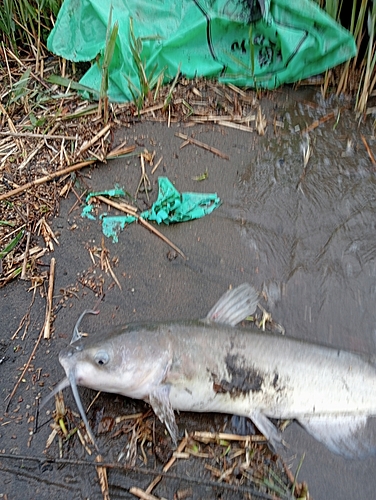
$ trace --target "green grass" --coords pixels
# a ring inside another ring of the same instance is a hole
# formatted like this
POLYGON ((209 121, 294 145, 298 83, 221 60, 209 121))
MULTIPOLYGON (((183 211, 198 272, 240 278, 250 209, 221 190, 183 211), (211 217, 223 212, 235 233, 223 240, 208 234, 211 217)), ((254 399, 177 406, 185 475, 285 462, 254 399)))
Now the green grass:
POLYGON ((51 15, 55 19, 62 4, 63 0, 3 0, 0 3, 0 39, 4 44, 8 48, 18 55, 25 52, 28 54, 32 53, 36 56, 35 52, 36 44, 43 43, 46 39, 52 27, 51 15))
POLYGON ((112 11, 113 9, 111 5, 107 27, 106 34, 106 41, 101 70, 102 72, 102 76, 100 92, 100 96, 98 110, 99 117, 102 113, 102 105, 103 107, 103 113, 104 123, 107 124, 109 118, 108 105, 108 94, 109 72, 109 68, 113 55, 117 38, 119 26, 117 20, 112 27, 112 11))
POLYGON ((0 259, 2 259, 8 255, 17 245, 25 234, 25 230, 21 229, 18 233, 11 241, 3 250, 0 250, 0 259))
POLYGON ((151 90, 156 86, 159 88, 163 79, 166 68, 165 66, 160 72, 156 74, 157 64, 146 75, 146 69, 147 63, 142 57, 143 42, 147 40, 154 40, 160 38, 156 35, 147 37, 136 37, 134 33, 133 19, 130 17, 129 38, 129 42, 131 51, 136 68, 140 87, 138 88, 131 80, 128 76, 124 75, 127 81, 135 106, 139 113, 142 108, 144 103, 151 94, 151 90))

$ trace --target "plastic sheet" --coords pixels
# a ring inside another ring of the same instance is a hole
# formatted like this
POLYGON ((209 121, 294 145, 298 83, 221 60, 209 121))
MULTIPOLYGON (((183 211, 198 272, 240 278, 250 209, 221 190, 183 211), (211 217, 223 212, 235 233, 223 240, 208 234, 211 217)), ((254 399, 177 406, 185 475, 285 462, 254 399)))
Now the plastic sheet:
POLYGON ((112 23, 118 22, 119 30, 113 55, 109 68, 109 80, 108 97, 114 101, 128 101, 132 99, 131 89, 140 89, 140 62, 149 84, 157 74, 162 74, 165 82, 173 80, 179 70, 188 78, 199 76, 212 77, 241 86, 272 89, 284 83, 290 83, 322 72, 343 62, 356 54, 355 42, 351 34, 338 24, 311 0, 196 0, 114 0, 110 3, 102 0, 65 0, 59 13, 56 24, 48 39, 49 50, 71 61, 95 61, 79 83, 99 91, 102 77, 102 66, 110 8, 112 4, 112 23), (140 59, 138 64, 132 50, 131 23, 140 59))

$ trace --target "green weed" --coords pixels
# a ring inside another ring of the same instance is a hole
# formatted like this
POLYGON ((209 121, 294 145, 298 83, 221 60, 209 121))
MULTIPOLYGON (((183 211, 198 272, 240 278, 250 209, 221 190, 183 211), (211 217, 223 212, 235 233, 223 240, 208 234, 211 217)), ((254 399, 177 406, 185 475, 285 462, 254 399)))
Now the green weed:
POLYGON ((150 40, 156 40, 160 38, 156 35, 147 37, 136 37, 134 33, 133 23, 133 19, 130 17, 129 38, 129 42, 131 51, 136 68, 139 84, 139 88, 134 84, 128 76, 124 75, 128 83, 131 94, 137 110, 139 112, 142 108, 146 99, 148 98, 151 91, 159 82, 159 87, 163 79, 166 67, 162 68, 162 70, 156 73, 158 67, 156 63, 147 76, 146 71, 146 63, 142 58, 143 41, 150 40))
POLYGON ((98 109, 98 115, 101 116, 103 106, 103 110, 104 122, 107 124, 109 116, 108 109, 108 97, 109 67, 113 56, 117 38, 119 26, 117 20, 112 27, 112 12, 113 8, 111 4, 106 33, 106 41, 101 70, 102 72, 102 76, 98 109))

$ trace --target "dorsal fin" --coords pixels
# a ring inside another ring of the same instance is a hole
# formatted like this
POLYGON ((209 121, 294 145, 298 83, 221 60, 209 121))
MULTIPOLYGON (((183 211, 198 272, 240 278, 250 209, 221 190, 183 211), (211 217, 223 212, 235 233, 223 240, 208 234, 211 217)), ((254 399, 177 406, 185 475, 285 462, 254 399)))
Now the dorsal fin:
POLYGON ((234 326, 247 317, 255 313, 258 303, 258 294, 254 287, 247 283, 244 283, 236 288, 228 291, 223 295, 209 312, 204 321, 207 322, 214 322, 234 326))

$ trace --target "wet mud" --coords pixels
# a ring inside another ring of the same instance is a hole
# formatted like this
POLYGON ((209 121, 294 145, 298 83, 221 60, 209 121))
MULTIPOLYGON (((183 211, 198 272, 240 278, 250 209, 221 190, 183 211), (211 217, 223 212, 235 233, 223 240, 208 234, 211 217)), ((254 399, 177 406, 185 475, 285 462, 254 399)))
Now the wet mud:
MULTIPOLYGON (((226 288, 250 281, 263 295, 263 306, 271 313, 274 321, 284 326, 287 335, 372 354, 376 353, 375 306, 376 286, 375 171, 360 137, 364 135, 374 153, 376 146, 371 119, 359 126, 347 102, 332 98, 325 102, 313 90, 294 92, 286 88, 261 99, 261 106, 269 125, 264 136, 205 124, 185 129, 184 124, 171 126, 150 122, 117 131, 116 142, 136 143, 139 150, 156 151, 156 159, 164 158, 153 176, 147 168, 153 190, 137 197, 141 211, 157 198, 157 176, 167 175, 179 191, 217 192, 223 203, 216 211, 200 220, 158 228, 186 254, 187 261, 174 253, 164 242, 136 223, 123 230, 116 245, 102 235, 100 222, 83 219, 74 193, 64 200, 51 224, 60 241, 54 252, 45 258, 41 270, 47 270, 52 255, 56 258, 54 302, 55 321, 51 340, 41 339, 34 357, 7 409, 9 396, 32 352, 45 320, 45 299, 37 288, 26 334, 25 326, 13 337, 32 300, 31 282, 15 281, 0 291, 1 336, 0 347, 1 404, 0 409, 0 466, 3 478, 0 493, 3 498, 102 498, 97 473, 76 435, 60 448, 57 436, 45 450, 51 431, 53 400, 40 412, 37 433, 34 426, 38 399, 47 395, 64 374, 57 355, 69 343, 75 323, 83 310, 94 308, 101 293, 100 315, 85 317, 81 328, 87 331, 108 331, 111 327, 126 322, 204 317, 226 288), (174 134, 181 130, 229 155, 228 161, 191 144, 180 149, 181 141, 174 134), (100 265, 104 247, 121 289, 100 265), (330 112, 340 117, 325 122, 304 136, 302 130, 330 112), (209 177, 203 182, 193 180, 207 171, 209 177)), ((313 499, 373 498, 376 487, 375 458, 352 462, 332 454, 296 424, 292 423, 283 434, 288 446, 284 458, 294 472, 305 454, 298 480, 307 481, 313 499)), ((145 441, 146 462, 139 447, 132 467, 123 470, 124 463, 130 463, 127 428, 117 426, 99 435, 104 463, 119 463, 119 468, 108 468, 110 498, 136 498, 128 492, 133 485, 145 489, 168 460, 171 452, 162 425, 150 414, 145 432, 160 435, 160 459, 145 441)), ((251 483, 239 486, 219 484, 211 472, 193 458, 177 461, 152 493, 160 497, 193 498, 258 498, 251 483)), ((117 183, 134 195, 141 173, 139 158, 135 156, 84 170, 77 179, 75 191, 111 189, 117 183)), ((104 416, 114 420, 117 416, 148 412, 147 404, 102 393, 87 413, 96 434, 104 416)), ((185 414, 176 417, 181 439, 187 431, 232 431, 230 416, 185 414)), ((73 421, 80 422, 70 390, 65 390, 64 401, 73 421)), ((80 393, 85 409, 89 406, 96 392, 81 388, 80 393)), ((264 458, 272 462, 271 454, 264 458)))

